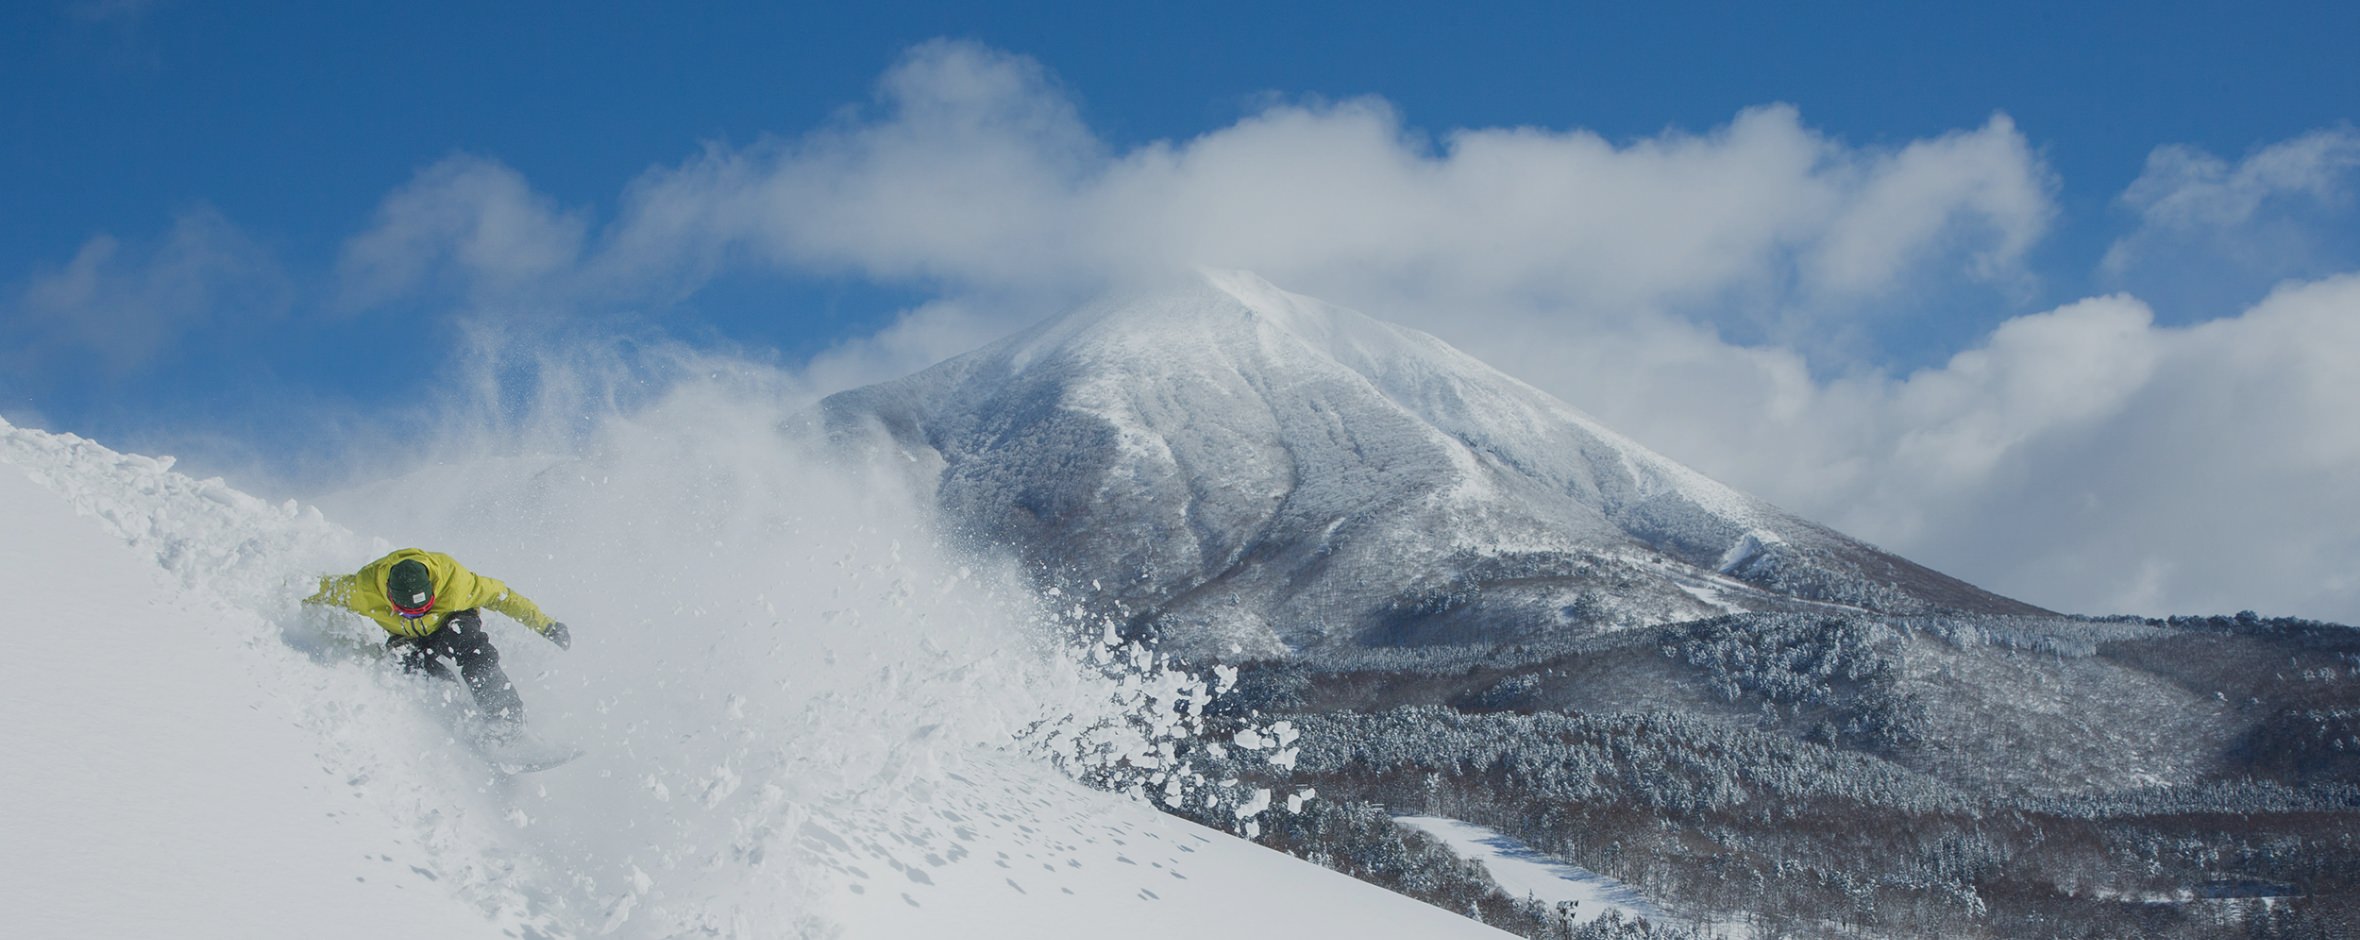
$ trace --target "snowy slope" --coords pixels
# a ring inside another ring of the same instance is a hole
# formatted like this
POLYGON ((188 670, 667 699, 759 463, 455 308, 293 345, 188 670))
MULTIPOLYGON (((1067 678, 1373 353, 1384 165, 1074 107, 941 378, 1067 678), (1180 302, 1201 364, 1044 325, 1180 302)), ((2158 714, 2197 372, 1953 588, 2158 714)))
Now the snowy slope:
POLYGON ((1428 905, 1411 901, 1277 852, 1161 814, 1110 794, 1079 791, 1035 765, 986 758, 965 764, 922 802, 897 808, 876 819, 854 817, 861 828, 847 838, 837 826, 812 827, 805 841, 833 849, 827 860, 844 879, 832 914, 849 927, 847 936, 887 938, 982 937, 1024 940, 1052 937, 1112 937, 1124 940, 1203 940, 1208 937, 1504 937, 1508 935, 1428 905), (912 811, 931 812, 932 818, 912 819, 912 811))
POLYGON ((1627 885, 1538 852, 1511 837, 1472 823, 1443 817, 1403 816, 1396 821, 1438 838, 1461 857, 1478 861, 1509 896, 1535 899, 1552 909, 1566 911, 1566 921, 1585 925, 1612 911, 1629 918, 1665 922, 1670 920, 1666 913, 1627 885))
POLYGON ((577 647, 561 654, 510 623, 493 628, 539 727, 591 749, 579 762, 541 774, 505 779, 451 741, 444 687, 387 669, 374 626, 294 604, 320 571, 348 570, 390 548, 293 504, 275 505, 73 437, 0 425, 0 593, 9 599, 12 640, 0 676, 9 721, 0 724, 0 903, 9 936, 577 936, 672 937, 1189 936, 1342 930, 1370 937, 1498 936, 1479 925, 1066 780, 1015 743, 1022 734, 1151 751, 1156 728, 1123 730, 1146 694, 1187 697, 1186 677, 1148 671, 1102 680, 1023 632, 1040 614, 896 520, 895 505, 803 472, 781 491, 777 449, 747 445, 743 428, 690 401, 677 413, 609 428, 584 458, 444 463, 428 485, 380 487, 371 505, 403 507, 406 543, 443 530, 460 556, 521 588, 576 627, 577 647))
POLYGON ((1184 290, 1090 307, 905 379, 840 394, 822 403, 822 423, 840 442, 880 431, 956 522, 981 539, 1014 545, 1059 583, 1136 613, 1185 647, 1216 650, 1231 644, 1260 653, 1338 643, 1395 643, 1511 636, 1520 631, 1612 629, 1723 613, 1832 603, 1886 609, 2030 610, 1797 518, 1653 453, 1574 409, 1427 336, 1283 291, 1246 273, 1210 272, 1184 290))
POLYGON ((0 595, 9 599, 9 653, 0 659, 0 792, 0 919, 16 937, 301 936, 331 924, 363 925, 378 936, 497 937, 496 924, 447 896, 409 826, 361 802, 318 756, 323 743, 305 723, 299 692, 279 688, 269 673, 288 659, 262 619, 176 585, 155 562, 107 534, 14 467, 0 467, 0 595))

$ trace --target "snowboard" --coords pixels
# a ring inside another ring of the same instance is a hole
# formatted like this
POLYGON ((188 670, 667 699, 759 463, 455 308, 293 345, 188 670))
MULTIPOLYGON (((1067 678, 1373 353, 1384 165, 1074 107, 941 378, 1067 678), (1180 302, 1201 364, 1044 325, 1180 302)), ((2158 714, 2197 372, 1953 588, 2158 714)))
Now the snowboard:
POLYGON ((502 720, 488 718, 471 699, 462 682, 452 677, 412 675, 428 709, 436 715, 455 741, 461 743, 498 772, 510 775, 543 771, 568 763, 586 753, 581 747, 547 738, 529 726, 519 727, 502 720))
POLYGON ((563 765, 583 755, 585 750, 570 744, 549 740, 529 729, 518 729, 502 735, 487 734, 480 728, 465 736, 471 748, 495 769, 510 775, 542 771, 563 765))

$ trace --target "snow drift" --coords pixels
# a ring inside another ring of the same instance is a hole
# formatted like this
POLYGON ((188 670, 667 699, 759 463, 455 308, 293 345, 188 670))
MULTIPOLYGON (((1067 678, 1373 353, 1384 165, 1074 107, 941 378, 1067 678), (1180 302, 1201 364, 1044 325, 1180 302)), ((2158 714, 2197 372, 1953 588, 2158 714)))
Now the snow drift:
POLYGON ((274 504, 78 438, 0 425, 0 595, 10 598, 11 654, 0 661, 5 706, 0 903, 23 935, 414 936, 1143 936, 1342 931, 1375 937, 1490 934, 1475 924, 1153 811, 1139 799, 1088 790, 1049 770, 1047 756, 1124 767, 1142 792, 1237 803, 1242 826, 1269 801, 1156 762, 1210 692, 1201 680, 1106 647, 1067 643, 1077 624, 1041 607, 1000 565, 944 551, 911 499, 800 457, 778 439, 775 407, 687 384, 661 404, 600 423, 567 455, 450 460, 325 501, 352 529, 295 502, 274 504), (387 668, 374 626, 297 603, 321 572, 344 571, 407 543, 443 549, 524 592, 574 628, 575 648, 564 654, 504 620, 492 628, 538 728, 589 748, 582 760, 542 774, 505 778, 452 742, 446 687, 387 668))

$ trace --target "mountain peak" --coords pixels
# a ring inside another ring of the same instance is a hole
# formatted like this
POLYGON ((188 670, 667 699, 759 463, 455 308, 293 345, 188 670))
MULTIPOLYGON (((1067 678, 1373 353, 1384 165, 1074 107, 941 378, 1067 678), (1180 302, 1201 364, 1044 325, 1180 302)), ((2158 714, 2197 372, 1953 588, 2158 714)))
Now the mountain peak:
POLYGON ((1205 271, 1181 289, 1089 306, 913 376, 831 397, 821 407, 831 433, 844 437, 875 429, 908 456, 953 523, 977 539, 1011 547, 1061 586, 1094 598, 1186 649, 1273 654, 1315 646, 1440 642, 1625 628, 1739 611, 1836 605, 1884 610, 2030 610, 1796 518, 1644 448, 1567 405, 1431 337, 1276 287, 1249 272, 1205 271))
POLYGON ((1423 344, 1432 344, 1426 352, 1452 351, 1429 337, 1376 321, 1356 312, 1284 290, 1248 271, 1201 269, 1172 289, 1103 301, 1051 319, 997 347, 1020 369, 1053 352, 1070 358, 1127 357, 1146 352, 1177 354, 1196 348, 1299 345, 1303 350, 1338 360, 1364 360, 1377 355, 1399 355, 1423 344))

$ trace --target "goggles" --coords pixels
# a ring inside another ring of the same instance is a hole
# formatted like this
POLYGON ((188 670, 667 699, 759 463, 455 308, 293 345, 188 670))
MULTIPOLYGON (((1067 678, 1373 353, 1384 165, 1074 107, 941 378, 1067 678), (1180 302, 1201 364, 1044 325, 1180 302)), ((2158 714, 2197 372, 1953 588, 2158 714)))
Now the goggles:
POLYGON ((426 616, 433 608, 435 603, 435 597, 428 593, 420 603, 414 606, 406 605, 397 600, 388 599, 395 613, 404 619, 413 620, 426 616))

